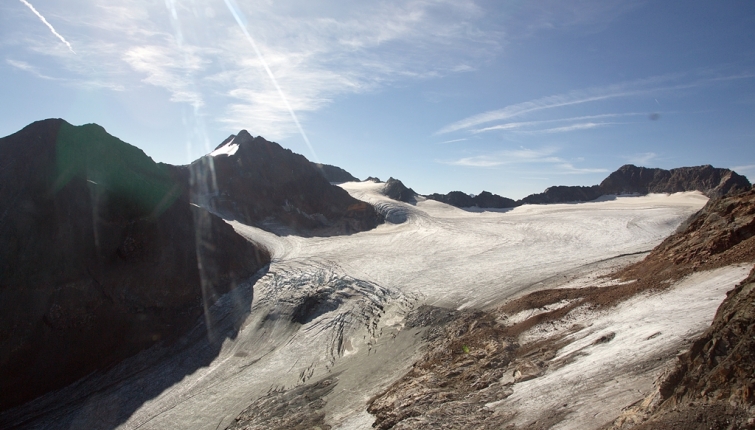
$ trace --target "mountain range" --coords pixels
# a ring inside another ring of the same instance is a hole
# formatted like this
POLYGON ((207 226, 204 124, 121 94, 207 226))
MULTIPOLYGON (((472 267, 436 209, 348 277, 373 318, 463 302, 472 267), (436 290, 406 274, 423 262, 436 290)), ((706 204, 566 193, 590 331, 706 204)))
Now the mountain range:
POLYGON ((699 191, 710 197, 719 197, 729 193, 747 190, 751 185, 747 178, 729 169, 715 168, 709 165, 693 167, 685 167, 668 170, 624 165, 611 174, 598 185, 588 186, 557 186, 549 187, 541 193, 531 194, 517 201, 484 191, 478 195, 471 196, 458 191, 453 191, 447 194, 429 194, 427 198, 462 208, 468 207, 489 208, 511 208, 526 204, 544 204, 582 202, 591 201, 606 195, 645 195, 651 193, 672 193, 688 191, 699 191))

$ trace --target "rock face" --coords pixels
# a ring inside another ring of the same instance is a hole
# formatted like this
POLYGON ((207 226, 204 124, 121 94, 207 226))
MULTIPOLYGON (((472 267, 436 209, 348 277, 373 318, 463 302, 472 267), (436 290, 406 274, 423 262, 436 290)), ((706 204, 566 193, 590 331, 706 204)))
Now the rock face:
POLYGON ((591 201, 605 194, 599 186, 554 186, 546 189, 543 193, 533 194, 526 197, 517 202, 519 204, 542 204, 557 203, 578 202, 591 201))
POLYGON ((206 306, 240 282, 246 281, 269 262, 269 254, 241 237, 221 219, 189 203, 188 184, 182 182, 182 170, 155 162, 140 150, 117 139, 95 124, 74 127, 61 119, 35 122, 17 133, 0 139, 0 411, 17 405, 119 361, 160 341, 171 342, 195 324, 206 306))
POLYGON ((474 197, 459 191, 453 191, 446 194, 432 194, 427 196, 427 198, 445 203, 460 208, 474 207, 485 208, 509 208, 518 206, 516 201, 485 191, 474 197))
POLYGON ((624 165, 610 175, 598 185, 588 186, 555 186, 547 188, 543 193, 532 194, 516 202, 493 194, 491 199, 483 200, 479 199, 485 192, 474 198, 457 191, 445 195, 433 194, 426 197, 458 207, 502 208, 518 206, 524 204, 544 204, 582 202, 594 200, 605 195, 664 193, 672 193, 688 191, 699 191, 712 198, 749 190, 751 185, 747 178, 727 169, 713 167, 709 165, 693 167, 685 167, 668 170, 624 165))
POLYGON ((626 194, 671 193, 689 191, 700 191, 709 197, 719 197, 732 192, 743 191, 749 189, 751 185, 746 178, 728 169, 716 168, 709 165, 677 168, 669 170, 639 167, 632 165, 625 165, 609 175, 599 186, 603 194, 626 194))
POLYGON ((209 207, 226 217, 237 219, 248 224, 269 228, 271 223, 303 235, 319 235, 346 234, 372 229, 383 220, 372 206, 353 198, 344 190, 331 184, 306 158, 261 137, 252 137, 245 129, 225 140, 214 152, 192 163, 190 173, 194 198, 200 205, 209 207))
POLYGON ((355 177, 345 170, 339 167, 331 165, 318 163, 311 163, 329 182, 334 183, 354 182, 358 182, 360 180, 355 177))
POLYGON ((400 180, 395 179, 391 177, 385 184, 383 194, 395 200, 410 203, 415 202, 416 200, 417 193, 412 190, 411 188, 407 188, 400 180))

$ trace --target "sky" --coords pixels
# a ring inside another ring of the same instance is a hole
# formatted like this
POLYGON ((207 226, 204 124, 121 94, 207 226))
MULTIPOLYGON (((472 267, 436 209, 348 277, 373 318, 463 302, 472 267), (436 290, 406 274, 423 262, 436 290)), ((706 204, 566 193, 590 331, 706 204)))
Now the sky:
POLYGON ((457 190, 476 194, 484 190, 517 199, 555 185, 594 185, 623 164, 665 168, 711 164, 755 178, 755 1, 561 1, 414 0, 357 2, 336 1, 154 0, 5 0, 0 8, 0 136, 8 135, 37 120, 54 117, 76 124, 96 123, 161 163, 186 164, 209 152, 229 135, 245 129, 319 162, 340 166, 358 177, 398 178, 421 194, 457 190))

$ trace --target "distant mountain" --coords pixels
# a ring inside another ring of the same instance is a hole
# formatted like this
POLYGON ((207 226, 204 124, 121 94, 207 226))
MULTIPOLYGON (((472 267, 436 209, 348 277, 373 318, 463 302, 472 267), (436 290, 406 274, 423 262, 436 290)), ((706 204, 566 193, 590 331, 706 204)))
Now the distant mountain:
POLYGON ((316 167, 303 156, 295 153, 261 137, 252 137, 245 129, 235 135, 231 135, 210 154, 195 161, 188 167, 196 202, 209 207, 226 217, 237 219, 245 223, 273 229, 272 223, 285 229, 277 232, 287 231, 307 235, 347 234, 372 229, 383 221, 372 206, 350 196, 345 190, 331 184, 316 167))
POLYGON ((540 193, 532 194, 516 202, 507 198, 492 194, 486 199, 479 199, 485 192, 474 198, 457 191, 446 194, 430 194, 427 198, 443 202, 460 208, 469 207, 492 208, 513 207, 525 204, 547 204, 591 201, 605 195, 664 193, 673 193, 687 191, 699 191, 712 198, 751 189, 751 185, 747 178, 728 169, 716 168, 709 165, 693 167, 685 167, 668 170, 624 165, 610 175, 598 185, 588 186, 553 186, 540 193))
POLYGON ((410 203, 415 202, 416 200, 417 193, 412 190, 411 188, 407 188, 400 180, 390 177, 386 183, 383 192, 383 194, 395 200, 410 203))
POLYGON ((331 165, 312 162, 313 166, 331 183, 357 182, 360 180, 355 177, 345 170, 339 167, 331 165))
POLYGON ((85 375, 111 365, 159 342, 171 342, 192 327, 216 298, 246 280, 270 262, 269 254, 241 237, 222 219, 189 202, 189 187, 180 168, 154 162, 140 150, 108 134, 102 127, 92 124, 77 127, 57 118, 33 123, 16 133, 0 139, 0 411, 68 384, 85 375))
POLYGON ((599 186, 596 185, 592 186, 555 186, 547 188, 543 193, 532 194, 518 201, 517 205, 526 204, 542 204, 591 201, 605 194, 599 186))
POLYGON ((647 168, 630 165, 624 165, 616 171, 610 174, 599 186, 603 194, 626 194, 671 193, 689 191, 699 191, 710 197, 719 197, 732 192, 747 190, 752 186, 747 178, 727 169, 717 168, 707 165, 692 167, 685 167, 668 170, 656 168, 647 168))
POLYGON ((453 191, 446 194, 433 194, 426 196, 429 199, 439 201, 457 207, 463 208, 468 207, 491 208, 509 208, 518 206, 516 201, 485 191, 475 196, 471 196, 465 193, 458 191, 453 191))

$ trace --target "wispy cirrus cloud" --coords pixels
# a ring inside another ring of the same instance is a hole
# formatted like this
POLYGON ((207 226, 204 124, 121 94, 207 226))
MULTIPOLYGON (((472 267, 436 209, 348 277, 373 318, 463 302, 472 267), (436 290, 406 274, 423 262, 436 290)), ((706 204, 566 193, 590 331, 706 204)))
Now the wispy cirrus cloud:
POLYGON ((749 165, 743 165, 732 167, 730 169, 737 172, 738 173, 744 172, 755 171, 755 164, 751 164, 749 165))
POLYGON ((647 165, 650 161, 656 159, 658 156, 658 154, 654 152, 643 152, 645 153, 634 154, 630 156, 624 157, 632 164, 643 165, 647 165))
POLYGON ((529 131, 529 133, 549 133, 547 134, 556 133, 570 132, 572 131, 592 129, 594 128, 606 126, 613 123, 601 123, 587 122, 585 123, 578 123, 567 126, 557 127, 538 130, 529 131))
POLYGON ((441 142, 439 143, 441 144, 454 143, 459 142, 466 141, 469 139, 467 138, 462 138, 458 139, 454 139, 441 142))
POLYGON ((35 76, 41 79, 50 80, 55 80, 58 79, 44 74, 36 67, 26 62, 10 59, 6 59, 6 63, 17 69, 30 73, 35 76))
POLYGON ((584 161, 580 159, 570 161, 558 156, 560 149, 553 147, 546 147, 538 149, 522 148, 514 150, 504 150, 491 153, 459 158, 459 159, 448 161, 436 160, 440 163, 449 165, 476 168, 492 168, 502 166, 509 166, 514 167, 522 165, 527 165, 529 170, 534 165, 540 165, 548 169, 549 173, 564 174, 579 174, 600 173, 607 172, 607 169, 599 168, 583 168, 574 166, 574 161, 584 161))
POLYGON ((510 164, 533 163, 561 163, 565 161, 553 155, 559 151, 555 148, 548 147, 535 150, 526 148, 522 148, 515 150, 507 150, 499 151, 489 154, 466 157, 451 161, 438 161, 443 164, 472 167, 492 167, 510 164))
POLYGON ((631 89, 629 85, 622 84, 603 88, 596 88, 578 91, 572 91, 568 93, 540 98, 534 100, 507 106, 501 109, 494 110, 471 116, 447 125, 436 132, 436 134, 444 134, 467 129, 490 122, 505 120, 534 112, 604 100, 637 94, 646 90, 631 89))
MULTIPOLYGON (((726 81, 752 78, 751 74, 740 74, 728 76, 702 77, 690 77, 684 74, 673 74, 657 76, 605 86, 572 91, 505 106, 504 108, 483 112, 446 125, 438 130, 435 134, 440 135, 460 131, 470 131, 474 133, 497 130, 510 130, 537 123, 535 122, 517 122, 474 129, 483 124, 511 119, 529 114, 567 107, 605 101, 613 99, 626 98, 667 91, 674 91, 694 88, 726 81)), ((637 113, 618 114, 610 114, 617 116, 628 115, 636 115, 637 113)), ((557 119, 551 121, 560 121, 566 119, 557 119)), ((600 116, 594 115, 595 119, 600 116)))
MULTIPOLYGON (((514 131, 547 132, 570 131, 580 129, 580 127, 568 128, 574 126, 569 126, 541 129, 537 127, 544 124, 563 122, 569 122, 586 120, 611 118, 633 116, 644 116, 648 113, 630 112, 626 113, 613 113, 593 115, 551 119, 545 120, 506 123, 477 129, 469 130, 474 134, 483 133, 493 131, 502 131, 509 130, 514 131)), ((581 128, 593 128, 596 126, 585 126, 581 128)), ((608 125, 611 123, 595 123, 608 125)))

